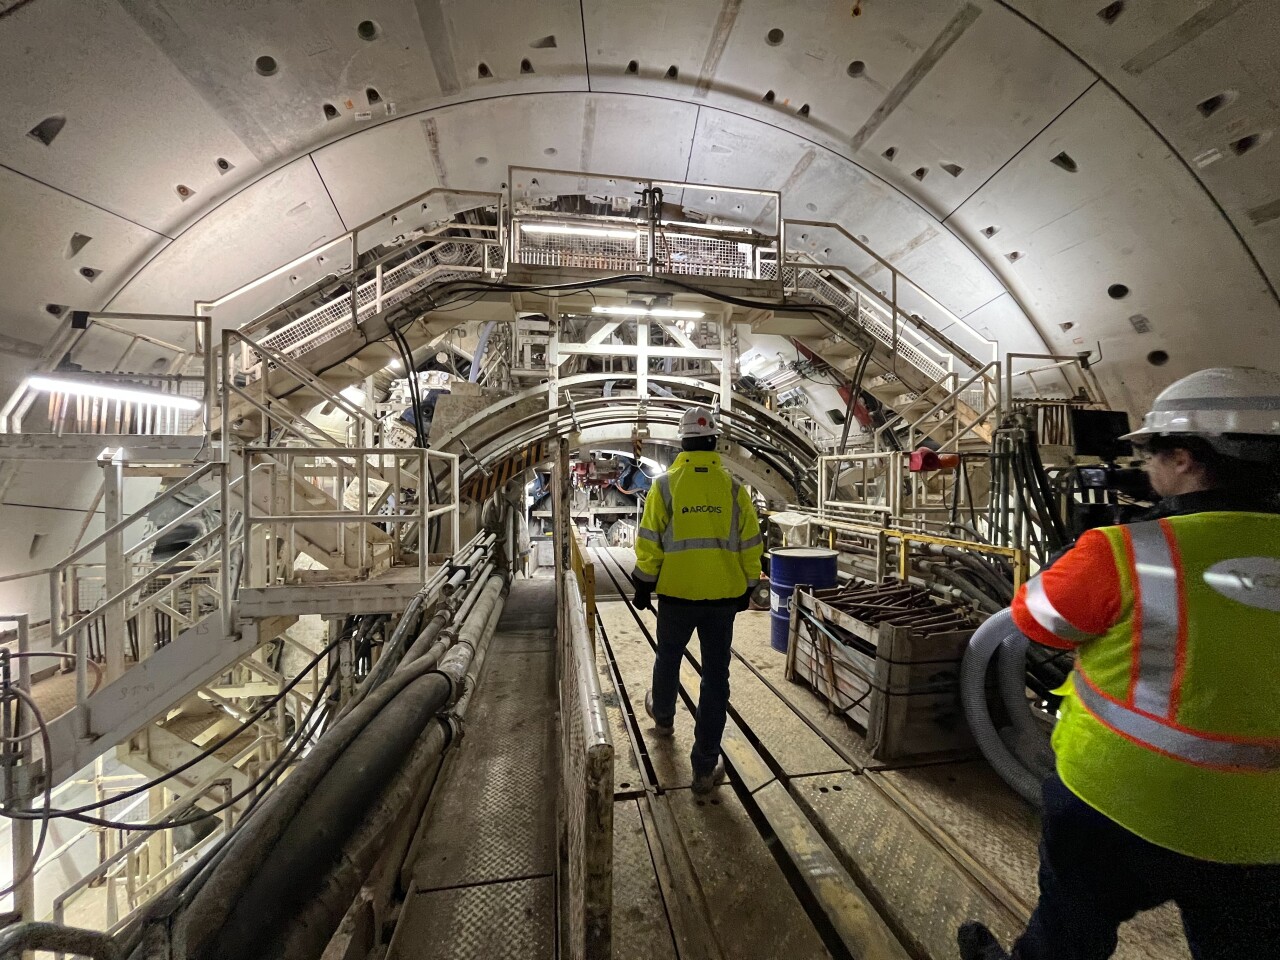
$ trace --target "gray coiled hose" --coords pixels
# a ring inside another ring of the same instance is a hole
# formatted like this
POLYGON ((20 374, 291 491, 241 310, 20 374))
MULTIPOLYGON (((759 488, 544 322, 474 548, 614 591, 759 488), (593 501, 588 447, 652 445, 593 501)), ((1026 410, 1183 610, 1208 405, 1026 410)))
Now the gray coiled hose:
POLYGON ((1041 784, 1053 768, 1052 756, 1044 730, 1032 716, 1026 700, 1026 659, 1027 639, 1014 625, 1010 611, 1006 609, 990 617, 973 635, 962 661, 960 684, 963 709, 979 748, 990 764, 1017 793, 1038 809, 1041 804, 1041 784), (1001 657, 998 666, 1000 694, 1013 723, 1007 739, 993 722, 988 702, 986 681, 991 660, 997 654, 1001 657))

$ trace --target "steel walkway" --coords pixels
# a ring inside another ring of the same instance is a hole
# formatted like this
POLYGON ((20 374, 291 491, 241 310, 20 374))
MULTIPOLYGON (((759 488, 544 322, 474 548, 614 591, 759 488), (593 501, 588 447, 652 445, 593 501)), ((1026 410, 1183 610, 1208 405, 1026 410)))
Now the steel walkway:
MULTIPOLYGON (((1034 903, 1037 825, 1033 814, 979 761, 890 766, 870 761, 857 732, 804 688, 782 679, 783 657, 768 647, 768 613, 743 614, 736 631, 730 720, 725 743, 732 779, 707 797, 693 796, 688 756, 698 684, 696 642, 684 670, 674 739, 656 738, 642 705, 653 661, 653 614, 636 612, 626 600, 630 551, 596 549, 598 662, 615 747, 614 788, 613 956, 618 960, 848 960, 954 960, 954 929, 963 919, 980 918, 1007 941, 1020 928, 1034 903)), ((396 960, 454 959, 549 960, 556 957, 556 708, 553 580, 515 582, 468 719, 466 737, 442 775, 408 865, 408 893, 388 955, 396 960)), ((1188 956, 1175 914, 1147 914, 1123 929, 1119 960, 1179 960, 1188 956)))
POLYGON ((423 828, 406 868, 413 876, 388 957, 404 960, 541 960, 555 956, 556 791, 555 782, 558 704, 555 665, 555 583, 551 579, 514 581, 468 713, 463 741, 452 755, 423 817, 423 828))

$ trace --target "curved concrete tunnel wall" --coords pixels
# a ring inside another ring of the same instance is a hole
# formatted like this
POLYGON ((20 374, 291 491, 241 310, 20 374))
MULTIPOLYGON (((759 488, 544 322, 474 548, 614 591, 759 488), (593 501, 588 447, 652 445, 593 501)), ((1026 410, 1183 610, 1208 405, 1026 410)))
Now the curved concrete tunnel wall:
MULTIPOLYGON (((1260 0, 1181 0, 1105 7, 1040 0, 864 0, 856 18, 849 3, 706 0, 637 4, 600 0, 505 3, 498 0, 394 0, 325 4, 40 0, 0 8, 0 208, 0 352, 0 391, 9 392, 58 322, 49 307, 186 312, 431 186, 497 191, 512 163, 783 190, 786 217, 839 221, 1005 350, 1075 352, 1102 342, 1100 377, 1114 404, 1138 412, 1168 380, 1203 365, 1252 362, 1280 366, 1280 217, 1279 74, 1274 62, 1280 6, 1260 0), (47 118, 66 121, 47 143, 47 118), (1153 350, 1169 354, 1163 367, 1146 362, 1153 350)), ((47 484, 49 468, 27 466, 5 496, 4 518, 14 531, 0 573, 53 562, 77 529, 91 483, 47 484), (27 547, 36 531, 48 534, 30 557, 27 547)))

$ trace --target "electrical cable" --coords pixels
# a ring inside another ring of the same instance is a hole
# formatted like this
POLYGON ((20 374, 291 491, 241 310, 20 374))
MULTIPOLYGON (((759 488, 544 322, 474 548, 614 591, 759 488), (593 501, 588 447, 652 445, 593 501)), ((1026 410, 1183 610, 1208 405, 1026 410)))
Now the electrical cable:
MULTIPOLYGON (((8 887, 0 891, 0 897, 10 894, 34 875, 46 843, 51 815, 47 812, 52 800, 52 779, 46 775, 44 784, 45 804, 45 812, 39 817, 41 825, 34 851, 29 864, 20 876, 14 879, 8 887)), ((42 740, 43 755, 47 766, 51 755, 51 741, 47 724, 35 700, 25 691, 16 685, 10 685, 8 693, 15 696, 28 706, 32 713, 42 740)), ((7 815, 4 811, 0 811, 0 815, 7 815)))
MULTIPOLYGON (((243 723, 192 758, 167 773, 163 776, 130 789, 108 800, 84 805, 74 808, 53 810, 51 816, 70 817, 101 809, 111 804, 140 795, 184 772, 203 760, 207 759, 246 731, 279 702, 326 656, 343 640, 339 638, 326 646, 300 671, 296 677, 249 715, 243 723)), ((22 811, 0 811, 0 816, 12 819, 37 819, 44 811, 26 810, 22 811)))
MULTIPOLYGON (((285 748, 265 771, 240 791, 213 807, 189 817, 152 823, 138 823, 114 820, 82 814, 63 815, 53 812, 51 818, 69 819, 91 825, 134 832, 157 832, 191 825, 211 818, 235 805, 252 793, 257 792, 237 822, 242 823, 248 814, 282 775, 287 767, 296 761, 307 744, 306 730, 320 705, 325 702, 321 694, 327 690, 336 674, 336 668, 331 667, 313 702, 295 732, 286 742, 285 748)), ((183 803, 179 809, 184 809, 197 802, 194 797, 183 803)), ((111 799, 109 803, 117 803, 125 797, 121 795, 111 799)))

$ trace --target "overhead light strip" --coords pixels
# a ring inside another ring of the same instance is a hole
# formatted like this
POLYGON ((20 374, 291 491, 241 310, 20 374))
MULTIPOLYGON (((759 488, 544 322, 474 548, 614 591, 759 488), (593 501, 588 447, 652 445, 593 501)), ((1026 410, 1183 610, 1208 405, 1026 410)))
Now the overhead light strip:
POLYGON ((637 238, 637 229, 619 229, 569 226, 565 225, 533 223, 521 223, 521 231, 525 233, 580 237, 602 239, 622 239, 631 240, 637 238))
POLYGON ((27 379, 27 387, 38 391, 58 393, 175 408, 185 410, 199 410, 202 406, 201 400, 191 397, 148 390, 116 386, 95 381, 41 376, 33 376, 27 379))
POLYGON ((648 316, 660 318, 679 319, 701 319, 706 316, 705 312, 696 310, 687 310, 668 308, 632 306, 593 306, 592 313, 599 314, 625 316, 648 316))

